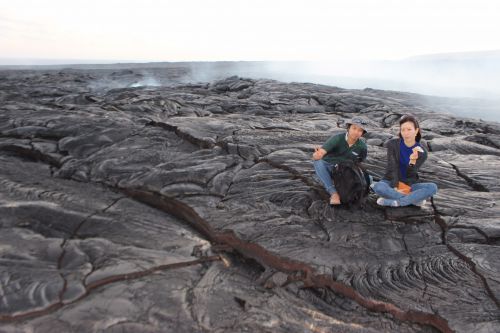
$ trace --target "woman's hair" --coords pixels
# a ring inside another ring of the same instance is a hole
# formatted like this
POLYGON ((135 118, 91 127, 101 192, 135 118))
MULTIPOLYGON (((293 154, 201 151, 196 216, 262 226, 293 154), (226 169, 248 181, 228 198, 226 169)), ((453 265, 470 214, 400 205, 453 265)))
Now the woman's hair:
MULTIPOLYGON (((409 115, 404 115, 400 118, 399 122, 400 128, 402 124, 408 122, 412 122, 414 126, 415 129, 419 129, 419 130, 415 138, 417 142, 420 142, 421 138, 421 130, 419 126, 419 124, 417 120, 414 116, 407 114, 409 115)), ((399 131, 399 137, 402 138, 401 131, 399 131)))

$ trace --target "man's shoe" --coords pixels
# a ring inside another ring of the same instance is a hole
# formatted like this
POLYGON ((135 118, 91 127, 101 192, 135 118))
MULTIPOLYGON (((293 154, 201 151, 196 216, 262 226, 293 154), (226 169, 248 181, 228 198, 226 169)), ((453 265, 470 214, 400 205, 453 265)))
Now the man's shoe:
POLYGON ((424 200, 414 203, 413 205, 420 207, 422 207, 426 204, 426 200, 424 198, 424 200))
POLYGON ((332 194, 330 200, 330 205, 339 205, 341 203, 340 198, 340 197, 337 192, 336 192, 332 194))
POLYGON ((381 197, 377 199, 377 204, 381 206, 397 207, 401 206, 399 204, 399 201, 390 199, 386 199, 382 197, 381 197))

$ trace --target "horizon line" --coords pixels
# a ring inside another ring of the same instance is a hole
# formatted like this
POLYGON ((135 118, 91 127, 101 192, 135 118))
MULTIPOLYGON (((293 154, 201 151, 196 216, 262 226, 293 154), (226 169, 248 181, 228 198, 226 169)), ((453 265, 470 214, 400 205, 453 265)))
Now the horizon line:
POLYGON ((82 59, 46 58, 31 58, 23 57, 19 58, 7 57, 0 57, 0 67, 32 67, 55 66, 88 65, 114 65, 137 64, 172 63, 212 63, 235 62, 257 62, 308 63, 345 62, 393 62, 423 59, 433 57, 464 56, 476 54, 487 55, 500 55, 500 49, 491 49, 489 50, 457 52, 446 52, 427 54, 420 54, 393 60, 387 59, 352 59, 312 60, 297 59, 269 60, 190 60, 148 60, 144 59, 138 60, 108 59, 82 59))

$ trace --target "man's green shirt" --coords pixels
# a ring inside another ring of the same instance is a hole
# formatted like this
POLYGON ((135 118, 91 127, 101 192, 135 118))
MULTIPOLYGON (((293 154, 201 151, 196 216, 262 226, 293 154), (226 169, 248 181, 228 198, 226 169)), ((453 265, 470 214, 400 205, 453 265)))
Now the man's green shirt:
POLYGON ((326 150, 327 154, 322 158, 327 162, 333 164, 337 164, 340 162, 348 160, 358 161, 362 161, 366 159, 367 155, 367 146, 363 139, 358 139, 350 148, 346 139, 346 133, 341 133, 331 137, 323 144, 322 148, 326 150))

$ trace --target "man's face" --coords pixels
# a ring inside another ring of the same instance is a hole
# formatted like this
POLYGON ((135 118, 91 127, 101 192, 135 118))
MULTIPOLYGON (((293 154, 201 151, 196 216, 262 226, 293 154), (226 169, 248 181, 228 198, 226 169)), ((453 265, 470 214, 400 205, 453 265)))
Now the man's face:
POLYGON ((357 140, 362 136, 364 132, 362 128, 357 125, 353 124, 349 127, 348 132, 348 137, 352 140, 356 141, 357 140))

